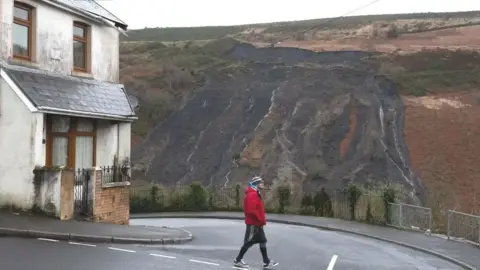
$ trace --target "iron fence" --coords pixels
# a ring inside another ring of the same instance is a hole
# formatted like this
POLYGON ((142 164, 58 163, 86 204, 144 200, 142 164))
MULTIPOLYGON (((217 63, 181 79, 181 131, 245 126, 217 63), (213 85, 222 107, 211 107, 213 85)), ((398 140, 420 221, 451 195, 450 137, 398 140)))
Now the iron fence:
POLYGON ((447 231, 448 239, 460 239, 468 241, 480 246, 480 216, 478 216, 450 210, 448 213, 448 220, 447 231))
POLYGON ((74 203, 75 205, 74 210, 75 214, 88 214, 90 209, 89 204, 90 198, 91 191, 90 193, 91 185, 90 181, 91 177, 91 171, 87 169, 76 169, 75 172, 74 198, 74 203))
POLYGON ((114 166, 107 166, 101 167, 102 173, 102 183, 106 184, 107 183, 113 183, 129 181, 130 177, 129 176, 129 172, 130 168, 127 166, 121 165, 123 166, 112 165, 114 166))
POLYGON ((431 234, 432 224, 432 209, 427 207, 423 207, 414 205, 399 203, 389 203, 389 219, 387 225, 400 228, 416 230, 421 231, 425 231, 431 234))

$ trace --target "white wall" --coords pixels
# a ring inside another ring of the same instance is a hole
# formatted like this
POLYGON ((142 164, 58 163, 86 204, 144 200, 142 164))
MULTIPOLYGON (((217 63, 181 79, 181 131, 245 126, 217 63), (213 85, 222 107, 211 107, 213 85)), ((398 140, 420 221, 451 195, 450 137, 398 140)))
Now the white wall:
POLYGON ((96 144, 97 153, 96 160, 97 166, 112 166, 116 155, 119 157, 119 162, 123 162, 126 158, 130 161, 131 129, 131 123, 120 122, 121 123, 104 120, 98 120, 97 125, 97 146, 96 144))
POLYGON ((40 209, 49 214, 55 215, 57 217, 61 218, 61 183, 62 171, 51 171, 49 172, 40 172, 39 175, 38 196, 36 196, 35 201, 36 204, 40 209))
POLYGON ((14 205, 18 207, 26 209, 32 207, 34 200, 33 170, 36 165, 42 165, 44 162, 37 164, 35 163, 42 158, 34 154, 33 149, 41 148, 42 138, 36 134, 38 130, 42 130, 43 126, 43 115, 36 113, 32 114, 20 99, 1 77, 0 80, 0 206, 7 205, 14 205))
MULTIPOLYGON (((42 69, 60 73, 66 75, 72 75, 73 61, 73 21, 81 21, 91 26, 91 54, 91 74, 95 79, 112 82, 118 82, 119 76, 119 32, 114 28, 94 22, 85 20, 75 15, 41 2, 25 0, 20 0, 23 2, 31 5, 35 7, 35 40, 34 65, 42 69)), ((11 59, 12 55, 12 46, 11 37, 12 35, 13 9, 14 0, 0 0, 0 20, 1 42, 0 55, 1 59, 6 60, 11 59)))

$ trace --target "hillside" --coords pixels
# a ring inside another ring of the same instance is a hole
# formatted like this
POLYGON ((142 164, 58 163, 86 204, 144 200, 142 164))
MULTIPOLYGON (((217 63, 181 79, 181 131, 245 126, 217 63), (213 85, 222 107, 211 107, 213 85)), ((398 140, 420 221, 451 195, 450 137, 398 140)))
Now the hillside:
POLYGON ((476 166, 480 160, 475 154, 480 148, 475 142, 480 132, 475 123, 479 104, 480 54, 476 51, 480 42, 480 26, 462 27, 371 39, 360 36, 346 40, 290 40, 276 46, 262 48, 260 43, 252 42, 256 47, 228 38, 213 41, 157 42, 126 42, 121 44, 121 78, 130 94, 137 96, 140 102, 139 119, 133 126, 133 143, 132 156, 134 185, 143 185, 152 182, 167 184, 181 184, 196 180, 205 184, 232 185, 255 173, 264 174, 271 184, 289 183, 296 189, 309 190, 319 187, 340 187, 350 182, 362 184, 387 181, 401 184, 414 200, 452 207, 468 212, 476 212, 480 203, 472 199, 480 195, 480 187, 475 180, 480 176, 476 166))
POLYGON ((327 18, 301 21, 233 26, 225 26, 162 28, 147 28, 128 31, 128 37, 122 36, 122 41, 154 41, 171 42, 201 40, 213 40, 221 38, 230 37, 251 42, 266 42, 273 43, 287 39, 293 39, 298 41, 309 40, 323 40, 340 39, 356 37, 367 37, 371 38, 394 37, 401 34, 414 33, 480 24, 480 11, 471 11, 467 12, 433 13, 398 14, 359 16, 351 16, 338 19, 334 18, 327 18))

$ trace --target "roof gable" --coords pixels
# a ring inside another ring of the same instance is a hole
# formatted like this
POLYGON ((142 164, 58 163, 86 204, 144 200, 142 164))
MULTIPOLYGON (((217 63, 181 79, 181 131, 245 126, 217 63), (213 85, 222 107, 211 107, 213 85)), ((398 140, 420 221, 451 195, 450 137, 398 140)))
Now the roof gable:
POLYGON ((53 0, 51 1, 57 2, 75 9, 84 11, 104 18, 115 23, 119 26, 126 30, 127 24, 120 19, 109 11, 93 0, 53 0))

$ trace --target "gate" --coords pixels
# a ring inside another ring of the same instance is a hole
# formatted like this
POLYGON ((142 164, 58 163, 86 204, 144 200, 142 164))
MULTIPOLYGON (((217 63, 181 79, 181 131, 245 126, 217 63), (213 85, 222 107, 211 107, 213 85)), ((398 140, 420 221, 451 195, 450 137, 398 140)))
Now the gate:
POLYGON ((90 170, 86 169, 77 169, 75 172, 74 200, 75 204, 74 211, 76 215, 82 214, 84 215, 88 215, 90 211, 89 198, 91 190, 91 186, 90 179, 91 179, 90 170))

